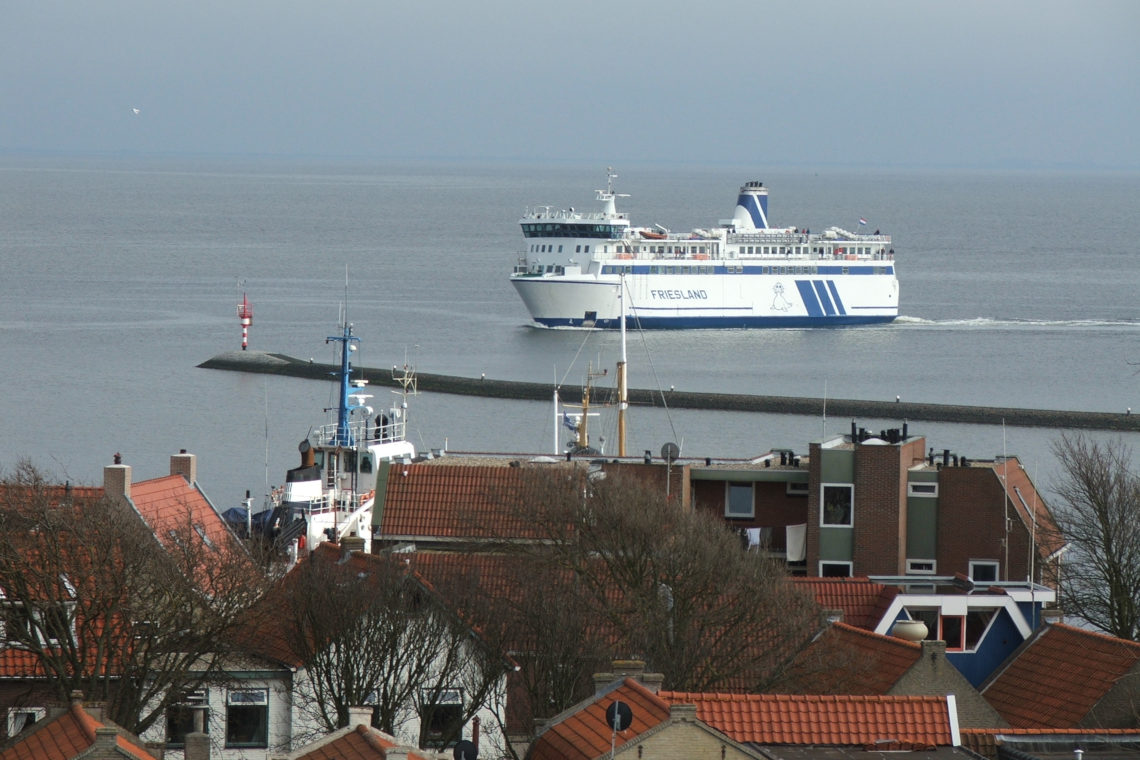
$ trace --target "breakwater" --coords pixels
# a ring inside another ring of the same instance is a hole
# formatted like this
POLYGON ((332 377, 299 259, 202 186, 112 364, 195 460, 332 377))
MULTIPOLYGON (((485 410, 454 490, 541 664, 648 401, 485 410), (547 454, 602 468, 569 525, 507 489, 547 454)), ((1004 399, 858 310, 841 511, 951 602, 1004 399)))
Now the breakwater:
MULTIPOLYGON (((1051 410, 922 403, 903 401, 871 401, 696 392, 679 390, 657 391, 642 389, 628 389, 630 404, 641 406, 819 416, 825 412, 832 417, 867 418, 1031 427, 1065 428, 1133 432, 1140 431, 1140 414, 1051 410)), ((197 365, 202 368, 286 376, 327 381, 339 371, 339 366, 302 360, 287 355, 257 351, 234 351, 218 355, 197 365)), ((550 384, 417 373, 417 386, 420 391, 519 400, 549 401, 553 395, 550 384)), ((395 370, 355 367, 356 374, 376 386, 399 387, 395 370)), ((581 386, 562 386, 563 399, 579 399, 582 392, 581 386)), ((593 398, 603 404, 611 390, 594 389, 593 398)))

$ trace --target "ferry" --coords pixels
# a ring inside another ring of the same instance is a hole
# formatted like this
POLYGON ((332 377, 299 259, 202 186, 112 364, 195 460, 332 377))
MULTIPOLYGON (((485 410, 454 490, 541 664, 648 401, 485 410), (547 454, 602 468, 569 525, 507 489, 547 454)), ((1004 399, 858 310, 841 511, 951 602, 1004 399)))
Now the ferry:
POLYGON ((617 328, 623 317, 630 328, 737 328, 847 326, 890 322, 898 316, 899 291, 890 235, 856 233, 834 226, 816 234, 807 229, 769 226, 768 191, 761 182, 749 181, 740 188, 733 217, 709 228, 678 234, 658 225, 646 227, 631 226, 629 215, 616 209, 614 185, 617 175, 608 169, 606 189, 595 191, 603 207, 596 211, 556 210, 549 206, 528 210, 520 222, 526 244, 510 279, 536 325, 553 328, 617 328))

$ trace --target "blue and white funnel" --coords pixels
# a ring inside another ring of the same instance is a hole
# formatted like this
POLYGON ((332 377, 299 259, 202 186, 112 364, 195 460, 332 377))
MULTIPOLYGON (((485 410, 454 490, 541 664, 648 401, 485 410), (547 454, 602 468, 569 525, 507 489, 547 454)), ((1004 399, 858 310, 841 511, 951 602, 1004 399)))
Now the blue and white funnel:
POLYGON ((750 181, 740 188, 738 199, 734 214, 733 221, 737 230, 742 231, 754 229, 765 229, 769 227, 767 216, 767 209, 768 193, 762 182, 750 181))

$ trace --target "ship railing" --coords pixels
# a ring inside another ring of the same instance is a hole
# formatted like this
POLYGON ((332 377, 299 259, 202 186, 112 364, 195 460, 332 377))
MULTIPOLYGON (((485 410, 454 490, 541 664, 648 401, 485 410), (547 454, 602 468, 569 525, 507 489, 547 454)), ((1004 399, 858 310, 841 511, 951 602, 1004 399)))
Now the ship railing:
POLYGON ((528 209, 522 218, 526 221, 535 221, 539 220, 548 221, 605 221, 617 219, 629 220, 629 216, 624 211, 610 214, 600 211, 592 211, 584 212, 571 209, 553 209, 545 207, 538 207, 532 210, 528 209))
MULTIPOLYGON (((351 444, 362 445, 372 443, 384 443, 404 440, 407 425, 403 419, 396 419, 394 414, 382 412, 373 419, 357 419, 350 422, 348 429, 351 444)), ((335 422, 315 428, 313 435, 319 445, 335 445, 338 439, 339 427, 335 422)))
POLYGON ((372 490, 358 494, 351 490, 342 489, 334 493, 326 493, 319 497, 305 502, 300 506, 300 510, 307 515, 327 514, 339 511, 348 514, 355 512, 370 499, 374 498, 375 492, 372 490))

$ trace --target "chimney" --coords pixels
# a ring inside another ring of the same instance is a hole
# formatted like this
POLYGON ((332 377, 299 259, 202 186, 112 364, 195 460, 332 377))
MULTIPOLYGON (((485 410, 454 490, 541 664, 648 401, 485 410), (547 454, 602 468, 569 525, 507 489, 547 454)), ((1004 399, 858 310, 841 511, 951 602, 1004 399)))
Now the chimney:
POLYGON ((664 682, 664 675, 660 673, 646 673, 645 668, 645 662, 641 660, 613 660, 611 672, 595 673, 593 677, 596 694, 601 694, 604 689, 614 682, 628 678, 632 678, 640 683, 653 693, 657 694, 664 682))
POLYGON ((187 453, 186 449, 181 449, 179 453, 170 457, 170 475, 182 475, 190 485, 196 484, 196 455, 187 453))
POLYGON ((131 467, 120 463, 120 457, 116 454, 116 464, 104 466, 104 493, 109 498, 115 499, 124 498, 129 500, 131 495, 131 467))
POLYGON ((669 710, 669 715, 671 722, 688 722, 695 723, 697 720, 697 708, 695 704, 671 704, 669 710))
POLYGON ((183 754, 184 760, 210 760, 211 752, 211 745, 209 735, 201 732, 193 732, 185 735, 184 740, 184 750, 183 754))
POLYGON ((348 708, 349 716, 348 728, 353 728, 360 726, 371 727, 373 709, 369 706, 353 706, 348 708))
POLYGON ((364 550, 365 544, 365 538, 358 536, 345 536, 340 541, 342 553, 342 559, 347 560, 352 552, 360 552, 364 550))
POLYGON ((90 751, 93 756, 98 757, 113 757, 116 750, 117 744, 118 732, 116 728, 107 726, 101 726, 95 729, 95 739, 90 751))

